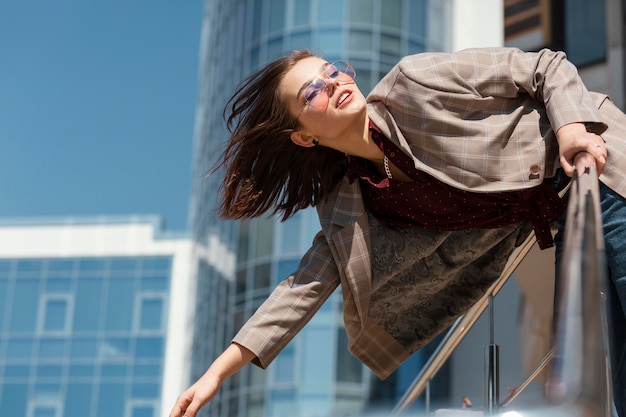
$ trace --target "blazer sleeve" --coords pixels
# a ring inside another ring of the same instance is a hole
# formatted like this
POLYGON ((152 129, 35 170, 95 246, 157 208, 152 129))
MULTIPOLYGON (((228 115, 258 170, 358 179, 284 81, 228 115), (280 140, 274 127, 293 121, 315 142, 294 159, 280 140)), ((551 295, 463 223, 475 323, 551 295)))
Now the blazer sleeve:
POLYGON ((302 258, 296 271, 280 283, 235 336, 233 342, 241 345, 253 352, 256 356, 252 363, 262 368, 266 368, 314 315, 339 285, 339 274, 327 242, 322 232, 319 232, 315 238, 312 246, 302 258))
POLYGON ((586 122, 588 130, 600 134, 607 128, 600 115, 597 101, 589 92, 580 78, 577 69, 567 58, 565 53, 545 49, 538 52, 525 52, 515 48, 474 48, 451 53, 430 53, 413 55, 403 58, 389 76, 395 77, 394 72, 398 72, 412 82, 418 83, 433 91, 442 91, 473 95, 482 98, 514 98, 524 93, 544 104, 552 129, 556 131, 564 125, 575 122, 586 122))

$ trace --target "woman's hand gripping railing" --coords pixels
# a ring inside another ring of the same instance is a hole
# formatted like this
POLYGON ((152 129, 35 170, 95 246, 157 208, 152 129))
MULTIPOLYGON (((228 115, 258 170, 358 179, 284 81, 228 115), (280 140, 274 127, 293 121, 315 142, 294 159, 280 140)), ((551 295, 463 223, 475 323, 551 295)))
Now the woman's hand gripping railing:
POLYGON ((569 410, 567 416, 608 417, 612 415, 612 408, 609 358, 606 298, 606 269, 597 173, 594 164, 590 166, 578 166, 570 191, 564 240, 564 247, 555 290, 554 338, 556 353, 552 363, 550 375, 545 387, 548 401, 561 412, 569 410))

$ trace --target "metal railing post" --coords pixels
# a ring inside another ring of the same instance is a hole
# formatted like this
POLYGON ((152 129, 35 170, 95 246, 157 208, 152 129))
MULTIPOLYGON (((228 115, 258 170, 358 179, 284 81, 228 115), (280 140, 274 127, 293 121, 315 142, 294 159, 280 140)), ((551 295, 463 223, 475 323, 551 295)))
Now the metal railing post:
POLYGON ((484 375, 484 392, 485 396, 484 401, 484 411, 485 415, 497 415, 499 408, 499 348, 495 341, 494 316, 494 300, 491 294, 488 299, 489 307, 489 343, 484 350, 484 364, 485 368, 484 375))

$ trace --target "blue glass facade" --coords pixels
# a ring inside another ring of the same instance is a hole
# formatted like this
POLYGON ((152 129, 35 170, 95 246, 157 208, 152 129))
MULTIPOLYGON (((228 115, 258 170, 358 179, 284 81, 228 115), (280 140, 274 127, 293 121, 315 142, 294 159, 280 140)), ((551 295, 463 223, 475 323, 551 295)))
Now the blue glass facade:
POLYGON ((172 259, 168 256, 143 257, 85 257, 18 259, 0 259, 0 415, 34 417, 108 417, 112 416, 135 417, 154 417, 159 416, 172 259))

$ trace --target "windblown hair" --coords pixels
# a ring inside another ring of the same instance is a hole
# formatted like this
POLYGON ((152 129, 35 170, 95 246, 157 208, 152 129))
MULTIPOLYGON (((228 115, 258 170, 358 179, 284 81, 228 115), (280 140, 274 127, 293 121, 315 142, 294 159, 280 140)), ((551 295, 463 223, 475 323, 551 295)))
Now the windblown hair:
POLYGON ((315 55, 305 50, 299 50, 272 62, 243 81, 227 104, 223 115, 231 136, 221 157, 214 168, 213 173, 221 167, 225 168, 225 176, 220 189, 221 199, 218 212, 222 218, 237 219, 257 217, 271 209, 271 214, 282 213, 282 222, 299 210, 319 203, 337 183, 346 172, 347 162, 344 154, 329 148, 318 146, 307 148, 296 145, 290 140, 290 135, 298 125, 297 119, 290 114, 279 92, 279 85, 285 74, 300 60, 315 55))

